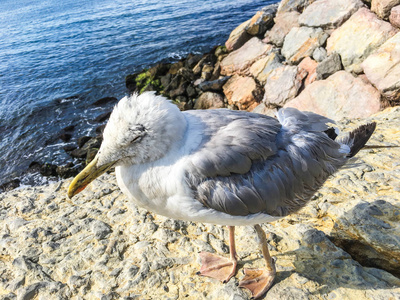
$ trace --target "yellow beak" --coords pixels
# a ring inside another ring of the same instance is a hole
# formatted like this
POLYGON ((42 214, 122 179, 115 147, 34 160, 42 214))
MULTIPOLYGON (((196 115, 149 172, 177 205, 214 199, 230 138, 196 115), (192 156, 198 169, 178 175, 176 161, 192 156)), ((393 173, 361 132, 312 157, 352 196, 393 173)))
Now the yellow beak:
POLYGON ((74 178, 69 187, 68 192, 68 197, 71 198, 80 192, 85 189, 88 184, 105 172, 114 165, 114 162, 99 167, 97 166, 98 158, 97 154, 94 159, 74 178))

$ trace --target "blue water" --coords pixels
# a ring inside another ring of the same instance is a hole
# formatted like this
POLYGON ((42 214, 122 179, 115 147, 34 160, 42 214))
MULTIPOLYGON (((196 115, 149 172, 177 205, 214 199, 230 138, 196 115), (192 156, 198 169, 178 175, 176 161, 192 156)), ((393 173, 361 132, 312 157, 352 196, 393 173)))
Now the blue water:
POLYGON ((63 151, 64 144, 57 137, 61 129, 72 124, 76 125, 74 136, 93 135, 96 124, 90 121, 111 107, 97 108, 90 104, 105 96, 123 97, 126 92, 124 79, 127 74, 133 73, 164 59, 176 60, 190 53, 202 53, 210 50, 213 46, 224 43, 230 33, 237 25, 253 16, 255 12, 264 6, 277 1, 245 0, 238 1, 224 0, 166 0, 162 1, 102 0, 93 1, 57 0, 1 0, 0 5, 0 184, 19 176, 34 161, 62 164, 72 159, 63 151))

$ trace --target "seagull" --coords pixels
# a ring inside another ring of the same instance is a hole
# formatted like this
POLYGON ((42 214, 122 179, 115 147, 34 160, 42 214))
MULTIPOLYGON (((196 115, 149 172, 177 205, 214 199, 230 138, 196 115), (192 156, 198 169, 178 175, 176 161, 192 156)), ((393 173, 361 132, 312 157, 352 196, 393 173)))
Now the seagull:
POLYGON ((265 233, 259 224, 274 221, 296 212, 306 205, 312 196, 323 184, 332 175, 362 148, 375 130, 376 122, 363 125, 339 138, 337 129, 332 127, 335 121, 311 112, 302 112, 294 108, 285 108, 278 111, 276 118, 254 113, 224 109, 183 111, 164 97, 150 92, 123 97, 115 107, 103 132, 103 141, 97 155, 71 182, 67 193, 70 198, 82 191, 88 184, 107 170, 114 166, 118 184, 122 192, 135 204, 148 210, 170 218, 188 221, 217 224, 228 226, 230 257, 228 258, 205 252, 200 252, 201 266, 198 274, 227 282, 236 272, 238 257, 235 246, 235 226, 249 225, 254 226, 265 262, 265 269, 244 269, 244 276, 238 286, 249 289, 254 299, 264 295, 272 286, 276 273, 275 263, 269 252, 265 233))

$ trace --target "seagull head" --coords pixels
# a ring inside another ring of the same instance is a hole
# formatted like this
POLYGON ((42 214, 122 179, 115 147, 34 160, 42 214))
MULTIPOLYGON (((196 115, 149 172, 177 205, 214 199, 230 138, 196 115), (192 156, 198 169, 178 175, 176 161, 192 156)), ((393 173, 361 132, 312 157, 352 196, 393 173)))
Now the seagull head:
POLYGON ((89 183, 109 169, 114 166, 141 164, 154 161, 165 155, 173 144, 181 139, 185 131, 186 126, 186 122, 184 117, 177 107, 165 98, 157 95, 153 92, 146 92, 140 95, 135 94, 131 96, 122 98, 112 112, 103 133, 103 141, 99 150, 95 157, 73 180, 68 189, 68 195, 70 199, 85 188, 89 183))

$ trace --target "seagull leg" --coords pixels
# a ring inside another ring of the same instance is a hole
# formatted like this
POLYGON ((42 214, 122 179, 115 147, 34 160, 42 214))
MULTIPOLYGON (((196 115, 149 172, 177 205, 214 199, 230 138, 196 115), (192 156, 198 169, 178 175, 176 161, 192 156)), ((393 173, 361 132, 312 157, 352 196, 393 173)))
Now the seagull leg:
POLYGON ((237 255, 235 245, 234 232, 235 226, 228 226, 229 230, 229 239, 230 257, 229 259, 212 253, 206 252, 200 252, 201 264, 201 270, 196 274, 217 279, 224 283, 228 282, 231 277, 235 275, 236 271, 237 263, 237 255))
POLYGON ((266 262, 266 269, 244 269, 245 277, 239 282, 239 287, 243 287, 249 289, 252 294, 252 298, 256 299, 262 296, 269 290, 272 285, 275 278, 276 271, 274 262, 272 258, 269 253, 268 246, 265 233, 262 229, 260 225, 255 225, 254 227, 260 240, 260 243, 262 250, 263 255, 266 262))

